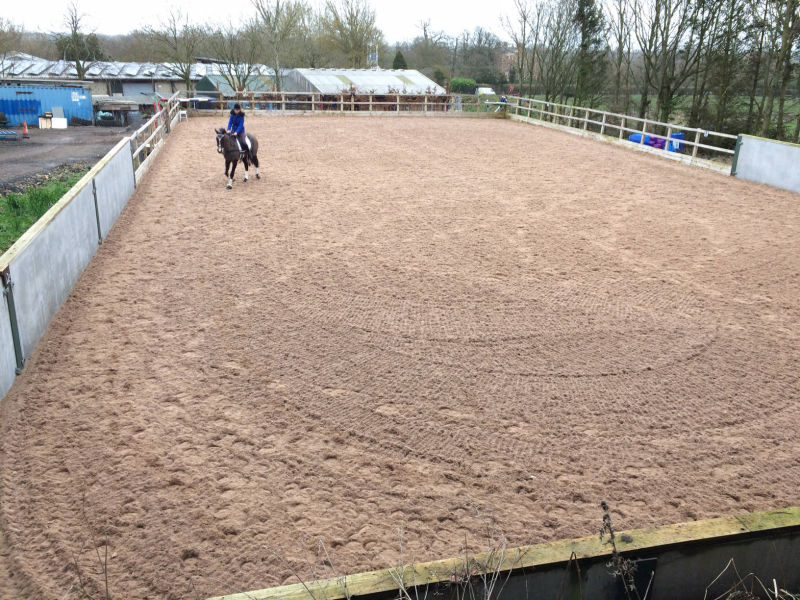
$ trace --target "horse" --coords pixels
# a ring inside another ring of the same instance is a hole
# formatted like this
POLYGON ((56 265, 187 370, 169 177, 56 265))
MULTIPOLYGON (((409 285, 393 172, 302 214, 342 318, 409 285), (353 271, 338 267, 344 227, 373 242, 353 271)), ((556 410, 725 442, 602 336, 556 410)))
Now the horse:
MULTIPOLYGON (((243 162, 245 171, 244 182, 247 182, 249 178, 248 170, 250 162, 250 158, 248 155, 247 148, 240 149, 236 135, 227 133, 225 129, 215 129, 218 153, 223 154, 225 161, 225 175, 229 178, 226 188, 230 190, 233 186, 234 175, 239 159, 243 162)), ((249 140, 251 145, 250 152, 256 172, 256 178, 260 180, 259 167, 259 162, 257 157, 258 147, 258 141, 253 135, 248 133, 246 136, 249 140)))

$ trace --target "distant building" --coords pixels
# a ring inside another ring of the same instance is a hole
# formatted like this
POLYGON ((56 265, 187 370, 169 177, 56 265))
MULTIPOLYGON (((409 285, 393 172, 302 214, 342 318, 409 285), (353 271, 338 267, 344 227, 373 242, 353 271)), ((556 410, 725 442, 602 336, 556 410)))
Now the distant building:
POLYGON ((38 126, 39 117, 46 114, 62 116, 69 122, 77 119, 84 124, 92 122, 92 96, 85 82, 73 81, 69 82, 61 81, 45 82, 3 78, 0 82, 0 108, 11 125, 20 126, 25 122, 29 126, 38 126))
MULTIPOLYGON (((85 78, 93 94, 110 96, 121 95, 131 99, 143 95, 151 97, 155 94, 165 97, 185 88, 185 83, 174 67, 168 63, 150 63, 100 61, 92 63, 87 70, 85 78)), ((51 61, 25 54, 19 53, 8 59, 4 69, 5 76, 23 80, 77 80, 77 74, 74 63, 62 60, 51 61)), ((200 58, 191 68, 191 79, 195 85, 204 78, 209 77, 213 85, 225 79, 221 75, 222 65, 207 58, 200 58)), ((258 89, 271 84, 273 71, 264 65, 256 65, 257 74, 253 80, 258 80, 258 89)), ((229 90, 222 90, 226 95, 229 90)))
MULTIPOLYGON (((220 94, 224 97, 232 97, 236 95, 236 92, 226 77, 220 74, 209 74, 202 77, 195 85, 195 90, 200 96, 204 92, 209 93, 220 94)), ((270 75, 264 74, 255 75, 248 80, 245 91, 249 92, 270 91, 274 88, 274 77, 270 71, 270 75)))
POLYGON ((283 78, 285 91, 291 91, 329 95, 334 95, 352 91, 357 94, 385 94, 446 95, 446 90, 424 75, 416 70, 358 69, 315 69, 299 68, 290 70, 283 78))
MULTIPOLYGON (((505 77, 510 80, 511 78, 512 70, 517 69, 518 54, 518 50, 512 47, 508 47, 502 51, 500 55, 500 62, 501 70, 505 77)), ((518 73, 516 77, 520 77, 518 73)))

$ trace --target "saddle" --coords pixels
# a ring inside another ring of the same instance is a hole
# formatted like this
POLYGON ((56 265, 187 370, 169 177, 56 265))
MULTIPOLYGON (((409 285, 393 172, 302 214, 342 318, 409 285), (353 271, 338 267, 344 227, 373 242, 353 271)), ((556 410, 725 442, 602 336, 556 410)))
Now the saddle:
POLYGON ((246 138, 247 144, 247 148, 243 149, 240 141, 238 137, 236 137, 236 141, 238 149, 240 154, 245 154, 250 155, 251 153, 251 147, 249 138, 246 138))

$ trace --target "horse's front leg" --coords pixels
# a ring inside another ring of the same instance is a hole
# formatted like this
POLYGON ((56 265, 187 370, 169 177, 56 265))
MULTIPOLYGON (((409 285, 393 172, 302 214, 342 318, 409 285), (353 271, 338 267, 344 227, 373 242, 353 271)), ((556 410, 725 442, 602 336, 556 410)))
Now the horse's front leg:
POLYGON ((238 160, 233 160, 231 164, 231 167, 229 176, 229 180, 227 185, 227 189, 231 189, 233 186, 233 181, 236 168, 238 160))

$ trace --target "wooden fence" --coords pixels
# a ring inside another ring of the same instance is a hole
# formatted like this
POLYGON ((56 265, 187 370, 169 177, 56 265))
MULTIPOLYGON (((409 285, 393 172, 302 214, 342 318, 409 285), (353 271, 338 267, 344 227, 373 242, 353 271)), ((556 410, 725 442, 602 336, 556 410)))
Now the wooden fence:
POLYGON ((507 109, 511 114, 576 129, 582 130, 620 139, 627 139, 629 134, 640 134, 636 144, 644 147, 647 143, 647 137, 664 139, 663 152, 673 154, 670 147, 674 148, 680 143, 692 149, 690 153, 681 155, 689 158, 689 162, 698 162, 704 159, 724 159, 726 162, 734 156, 737 136, 729 134, 685 126, 674 123, 666 123, 649 119, 578 106, 548 102, 536 99, 521 97, 511 97, 507 103, 507 109), (672 138, 675 133, 683 133, 684 137, 680 139, 672 138))
POLYGON ((479 96, 390 93, 352 93, 344 91, 338 94, 330 94, 263 91, 265 92, 246 92, 227 97, 219 92, 195 92, 195 99, 182 102, 189 108, 200 110, 227 110, 236 102, 246 110, 289 112, 366 112, 417 113, 477 112, 488 111, 479 96))
POLYGON ((156 113, 133 134, 130 139, 132 159, 137 183, 148 168, 163 145, 165 138, 169 133, 179 117, 179 113, 181 109, 181 103, 179 99, 180 93, 176 92, 173 96, 166 100, 160 110, 156 113))

